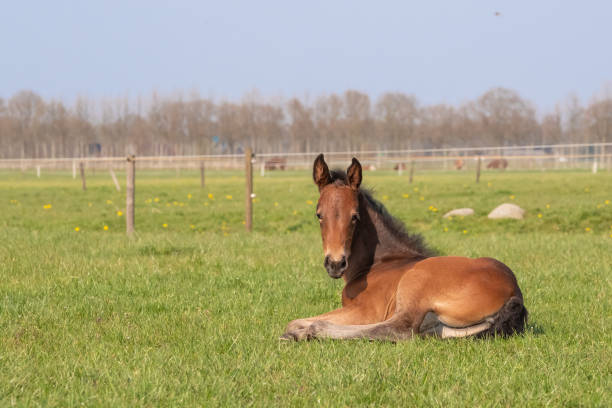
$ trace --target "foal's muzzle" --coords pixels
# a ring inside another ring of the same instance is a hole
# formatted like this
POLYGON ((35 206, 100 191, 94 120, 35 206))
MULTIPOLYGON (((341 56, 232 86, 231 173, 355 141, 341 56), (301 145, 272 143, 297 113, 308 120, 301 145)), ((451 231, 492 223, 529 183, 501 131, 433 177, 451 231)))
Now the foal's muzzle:
POLYGON ((346 269, 348 265, 346 258, 347 257, 343 255, 340 260, 336 261, 331 259, 331 258, 328 254, 325 258, 324 265, 330 277, 336 279, 341 277, 346 269))

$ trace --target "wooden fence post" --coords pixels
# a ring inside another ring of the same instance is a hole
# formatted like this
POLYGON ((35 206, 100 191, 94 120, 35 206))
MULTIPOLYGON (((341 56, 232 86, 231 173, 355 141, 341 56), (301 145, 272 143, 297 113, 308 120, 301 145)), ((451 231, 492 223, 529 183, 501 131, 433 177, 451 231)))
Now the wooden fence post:
POLYGON ((135 203, 135 155, 131 155, 127 157, 127 169, 126 201, 126 229, 127 235, 132 235, 135 229, 134 227, 135 219, 135 211, 134 207, 135 203))
POLYGON ((481 164, 482 160, 481 156, 479 156, 477 161, 476 176, 476 183, 479 183, 480 176, 481 170, 481 164))
POLYGON ((410 170, 409 175, 409 182, 411 185, 413 181, 414 169, 414 160, 411 160, 410 170))
POLYGON ((76 161, 73 160, 72 165, 72 173, 73 179, 76 179, 76 161))
POLYGON ((201 184, 201 188, 204 188, 205 186, 205 170, 204 163, 202 160, 200 163, 200 168, 201 184))
POLYGON ((39 165, 36 166, 37 177, 40 178, 41 176, 41 166, 39 165))
POLYGON ((246 214, 245 225, 248 232, 252 231, 252 206, 253 184, 252 149, 248 147, 245 152, 245 159, 246 181, 246 214))
POLYGON ((83 162, 79 162, 80 173, 82 181, 82 188, 85 192, 86 188, 86 180, 85 175, 84 164, 83 162))

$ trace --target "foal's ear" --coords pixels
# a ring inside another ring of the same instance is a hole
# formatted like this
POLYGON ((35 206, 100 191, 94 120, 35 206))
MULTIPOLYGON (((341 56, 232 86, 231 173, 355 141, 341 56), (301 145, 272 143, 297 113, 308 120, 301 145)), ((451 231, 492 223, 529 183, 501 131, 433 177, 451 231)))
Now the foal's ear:
POLYGON ((347 168, 347 178, 349 186, 354 190, 358 189, 362 181, 362 169, 361 165, 357 159, 353 157, 351 165, 347 168))
POLYGON ((320 192, 327 184, 331 183, 331 178, 329 170, 327 165, 324 159, 324 155, 320 153, 314 161, 313 170, 313 179, 315 183, 318 187, 320 192))

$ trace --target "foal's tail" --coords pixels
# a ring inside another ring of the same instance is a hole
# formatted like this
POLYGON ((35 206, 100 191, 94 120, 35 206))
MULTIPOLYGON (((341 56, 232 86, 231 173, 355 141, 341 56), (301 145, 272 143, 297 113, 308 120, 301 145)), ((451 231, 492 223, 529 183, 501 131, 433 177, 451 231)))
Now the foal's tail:
POLYGON ((499 311, 488 319, 491 325, 488 329, 482 332, 478 333, 477 337, 496 336, 506 337, 515 334, 520 334, 524 332, 528 317, 528 313, 523 303, 523 298, 516 296, 509 298, 499 311))

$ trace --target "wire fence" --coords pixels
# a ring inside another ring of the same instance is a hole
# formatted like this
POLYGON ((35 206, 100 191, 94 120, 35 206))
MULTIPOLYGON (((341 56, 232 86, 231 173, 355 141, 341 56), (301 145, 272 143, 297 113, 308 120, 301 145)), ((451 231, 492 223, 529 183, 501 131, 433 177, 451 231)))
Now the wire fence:
MULTIPOLYGON (((410 165, 421 171, 454 170, 466 170, 476 168, 479 157, 485 167, 515 170, 592 169, 595 165, 599 170, 612 169, 612 143, 585 143, 583 144, 567 144, 520 146, 448 148, 399 150, 372 150, 333 152, 325 152, 325 158, 333 165, 344 165, 353 157, 358 157, 366 170, 398 170, 400 173, 410 165)), ((0 159, 0 169, 9 169, 25 171, 34 169, 39 173, 43 170, 72 170, 75 178, 80 165, 87 169, 109 169, 122 167, 126 159, 122 157, 40 158, 0 159)), ((244 165, 244 154, 241 150, 239 154, 182 156, 137 156, 139 169, 197 169, 203 166, 207 169, 242 169, 244 165)), ((261 154, 255 153, 255 171, 261 174, 271 171, 309 168, 318 152, 267 153, 261 154)))
MULTIPOLYGON (((415 167, 421 172, 447 170, 465 171, 475 168, 475 182, 479 182, 483 166, 494 169, 527 170, 539 169, 543 170, 589 168, 594 174, 599 170, 612 169, 612 143, 578 144, 439 149, 356 151, 326 153, 326 160, 333 165, 346 165, 352 156, 357 156, 365 170, 396 170, 400 176, 404 170, 409 170, 409 182, 412 182, 415 167)), ((255 155, 248 147, 242 154, 224 155, 138 157, 131 155, 125 157, 100 157, 41 159, 0 159, 0 169, 19 170, 24 171, 35 169, 37 176, 41 177, 41 171, 72 169, 73 178, 77 178, 77 167, 82 183, 82 189, 87 190, 86 169, 108 170, 117 190, 121 189, 114 170, 118 168, 126 169, 126 233, 131 236, 135 231, 135 203, 136 163, 139 171, 150 169, 188 169, 199 168, 202 188, 205 184, 205 169, 244 169, 245 179, 245 225, 248 232, 252 229, 253 174, 258 166, 262 177, 268 172, 310 168, 317 153, 287 153, 255 155)))

